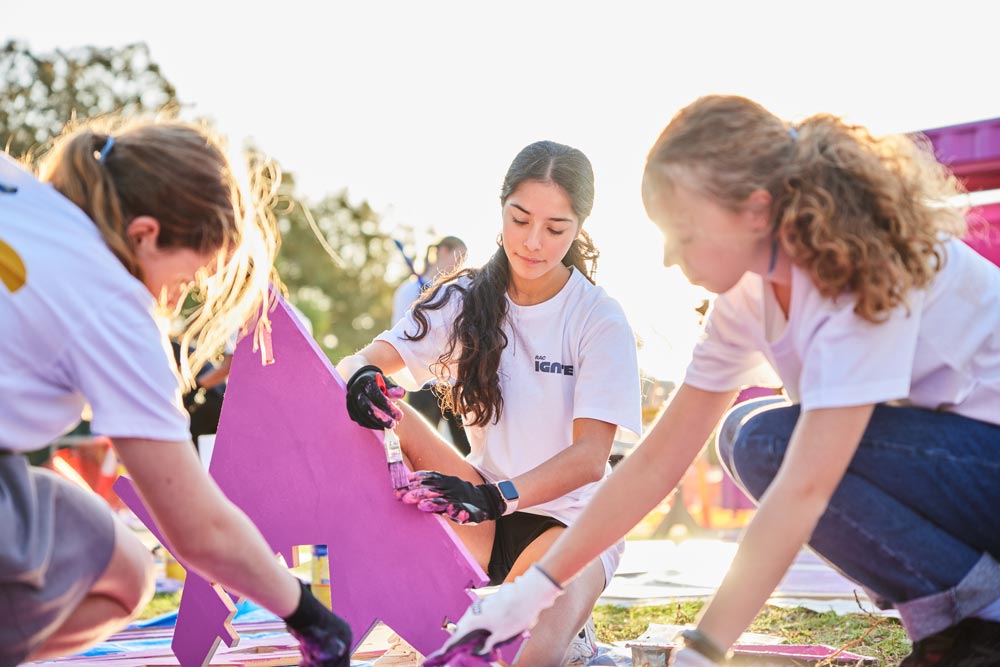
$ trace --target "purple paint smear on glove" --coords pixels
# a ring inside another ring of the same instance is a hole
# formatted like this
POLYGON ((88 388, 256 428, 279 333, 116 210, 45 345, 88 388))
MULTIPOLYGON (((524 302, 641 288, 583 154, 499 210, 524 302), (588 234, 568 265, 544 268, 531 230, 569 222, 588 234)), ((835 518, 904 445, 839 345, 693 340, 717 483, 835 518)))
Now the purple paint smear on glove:
POLYGON ((441 474, 430 471, 418 471, 408 474, 408 486, 396 490, 396 498, 405 504, 416 505, 422 512, 443 514, 457 523, 465 524, 471 521, 480 522, 486 518, 482 509, 448 497, 441 491, 431 486, 425 485, 441 478, 441 474))
POLYGON ((300 642, 302 657, 299 667, 350 667, 350 655, 351 635, 350 630, 346 623, 331 613, 335 620, 322 627, 312 627, 301 633, 289 628, 289 633, 300 642))
POLYGON ((476 630, 460 640, 450 648, 443 652, 429 656, 423 663, 423 667, 488 667, 493 663, 501 660, 500 648, 510 641, 496 644, 487 654, 478 654, 490 634, 488 630, 476 630))

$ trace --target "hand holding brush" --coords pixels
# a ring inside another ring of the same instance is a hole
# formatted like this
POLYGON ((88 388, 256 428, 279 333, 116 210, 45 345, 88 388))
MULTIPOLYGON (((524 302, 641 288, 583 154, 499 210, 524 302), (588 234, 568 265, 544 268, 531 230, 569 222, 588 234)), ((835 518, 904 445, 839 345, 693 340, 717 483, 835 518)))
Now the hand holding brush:
POLYGON ((355 372, 347 382, 347 410, 351 419, 363 427, 375 430, 384 429, 392 429, 403 416, 402 411, 391 401, 400 399, 405 395, 405 391, 390 380, 386 380, 380 368, 373 365, 366 365, 355 372))
MULTIPOLYGON (((384 433, 384 446, 393 489, 398 490, 408 487, 409 481, 409 473, 403 461, 400 441, 392 428, 385 428, 384 433)), ((388 398, 389 392, 383 376, 380 372, 376 377, 377 385, 388 398)))
POLYGON ((389 471, 393 489, 403 489, 409 485, 408 471, 403 460, 400 442, 393 429, 403 415, 401 411, 391 400, 403 398, 405 392, 402 388, 387 380, 379 367, 367 365, 355 372, 347 383, 347 407, 349 415, 356 423, 367 428, 384 430, 384 444, 389 471))

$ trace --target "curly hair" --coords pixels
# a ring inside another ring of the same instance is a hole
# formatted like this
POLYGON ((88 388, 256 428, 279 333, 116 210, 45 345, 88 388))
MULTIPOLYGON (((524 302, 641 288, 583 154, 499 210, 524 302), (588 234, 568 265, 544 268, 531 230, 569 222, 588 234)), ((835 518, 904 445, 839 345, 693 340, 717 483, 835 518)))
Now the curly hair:
POLYGON ((685 172, 691 174, 703 194, 736 211, 754 191, 765 190, 772 196, 772 221, 775 234, 792 261, 806 270, 822 295, 831 298, 848 291, 856 296, 855 314, 871 322, 882 322, 893 309, 906 304, 908 291, 927 286, 944 262, 942 235, 961 236, 965 232, 964 210, 952 201, 963 189, 948 169, 936 161, 926 139, 895 135, 877 137, 865 128, 828 114, 813 115, 797 125, 787 124, 755 102, 738 96, 705 96, 675 114, 650 151, 646 166, 647 174, 670 180, 685 172))
MULTIPOLYGON (((505 250, 501 246, 482 268, 458 268, 450 274, 440 276, 411 309, 412 316, 417 324, 417 332, 407 335, 408 340, 420 340, 429 333, 430 325, 425 311, 441 310, 452 298, 462 298, 461 309, 452 325, 445 348, 431 371, 440 380, 434 387, 444 405, 455 413, 464 415, 469 425, 482 426, 498 421, 503 411, 503 401, 498 372, 502 353, 509 341, 505 328, 507 321, 507 300, 505 296, 511 275, 509 262, 505 250)), ((594 175, 589 159, 577 149, 549 141, 540 141, 527 146, 515 158, 507 172, 499 198, 502 206, 522 182, 531 181, 554 183, 566 192, 581 225, 591 212, 594 198, 594 175)), ((562 260, 563 265, 576 268, 592 283, 595 279, 598 251, 587 233, 582 228, 562 260)))

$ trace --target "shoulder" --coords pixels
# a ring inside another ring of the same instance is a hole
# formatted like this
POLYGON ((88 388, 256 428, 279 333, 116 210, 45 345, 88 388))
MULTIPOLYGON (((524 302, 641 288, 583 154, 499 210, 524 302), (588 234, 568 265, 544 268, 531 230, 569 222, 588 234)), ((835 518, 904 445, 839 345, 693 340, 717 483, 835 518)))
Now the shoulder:
POLYGON ((628 327, 627 316, 619 301, 610 295, 603 287, 591 283, 576 270, 571 278, 575 282, 572 286, 572 298, 575 302, 572 309, 580 313, 586 320, 588 324, 607 323, 605 322, 620 323, 628 327))

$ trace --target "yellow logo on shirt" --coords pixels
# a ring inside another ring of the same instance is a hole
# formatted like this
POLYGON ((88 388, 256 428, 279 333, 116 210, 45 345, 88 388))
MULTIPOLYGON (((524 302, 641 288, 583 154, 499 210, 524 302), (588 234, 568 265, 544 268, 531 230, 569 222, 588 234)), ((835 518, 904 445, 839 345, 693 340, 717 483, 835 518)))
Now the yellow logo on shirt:
POLYGON ((26 280, 26 268, 18 253, 10 246, 0 239, 0 279, 11 293, 15 292, 25 284, 26 280))

